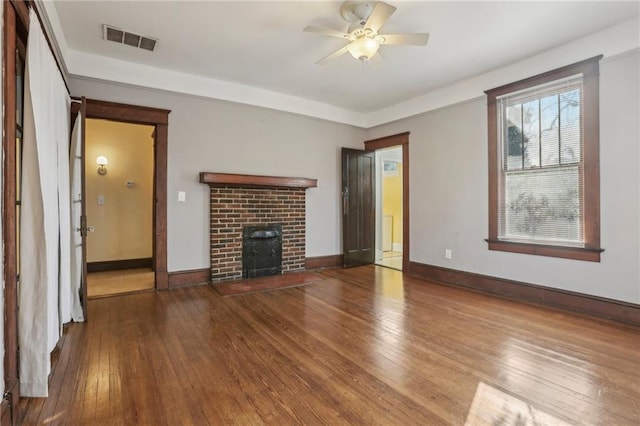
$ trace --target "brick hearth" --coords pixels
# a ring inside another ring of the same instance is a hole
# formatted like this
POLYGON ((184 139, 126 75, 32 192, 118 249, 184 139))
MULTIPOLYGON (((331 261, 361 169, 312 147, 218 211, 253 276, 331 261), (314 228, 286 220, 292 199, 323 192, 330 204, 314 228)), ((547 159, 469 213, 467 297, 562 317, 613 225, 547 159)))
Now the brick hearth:
POLYGON ((306 223, 305 215, 306 199, 305 188, 316 186, 316 181, 311 179, 270 177, 205 173, 201 173, 200 182, 210 185, 210 282, 217 282, 242 278, 242 236, 243 226, 282 223, 282 269, 283 273, 304 270, 306 239, 305 233, 306 223), (272 179, 287 179, 282 181, 276 181, 272 179), (221 175, 225 179, 218 179, 221 175))

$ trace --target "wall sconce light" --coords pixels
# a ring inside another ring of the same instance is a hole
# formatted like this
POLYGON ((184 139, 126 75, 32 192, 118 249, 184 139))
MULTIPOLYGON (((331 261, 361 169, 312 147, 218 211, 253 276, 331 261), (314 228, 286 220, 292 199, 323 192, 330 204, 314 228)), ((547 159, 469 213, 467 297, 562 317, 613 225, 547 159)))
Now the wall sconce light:
POLYGON ((100 156, 98 157, 97 157, 96 161, 99 166, 97 170, 98 174, 103 175, 107 174, 107 170, 106 165, 108 165, 108 159, 104 156, 100 156))

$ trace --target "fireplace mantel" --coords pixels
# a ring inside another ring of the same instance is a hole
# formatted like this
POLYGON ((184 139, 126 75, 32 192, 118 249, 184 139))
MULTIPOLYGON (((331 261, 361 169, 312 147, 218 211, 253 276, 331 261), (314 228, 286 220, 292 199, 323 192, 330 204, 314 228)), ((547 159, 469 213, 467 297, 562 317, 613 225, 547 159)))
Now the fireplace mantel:
POLYGON ((317 179, 294 177, 263 176, 255 175, 235 174, 208 172, 200 172, 200 183, 211 185, 230 186, 236 187, 251 188, 269 187, 272 188, 308 188, 317 187, 317 179))

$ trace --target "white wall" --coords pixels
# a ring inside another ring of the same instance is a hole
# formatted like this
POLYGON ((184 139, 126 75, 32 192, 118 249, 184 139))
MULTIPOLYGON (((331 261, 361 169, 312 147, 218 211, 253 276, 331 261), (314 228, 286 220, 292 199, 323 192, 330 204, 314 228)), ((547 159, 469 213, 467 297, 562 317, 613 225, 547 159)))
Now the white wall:
POLYGON ((168 270, 175 271, 209 267, 208 240, 208 221, 209 195, 208 186, 198 183, 198 173, 202 171, 317 178, 319 187, 307 189, 307 257, 341 254, 340 171, 340 146, 361 148, 365 132, 354 127, 278 111, 232 103, 78 79, 70 79, 72 95, 101 100, 169 109, 168 186, 168 270), (186 191, 186 202, 180 204, 177 200, 177 191, 186 191))
POLYGON ((411 261, 563 289, 635 303, 640 303, 640 164, 638 119, 639 115, 639 74, 640 52, 636 50, 601 60, 600 96, 601 244, 605 250, 599 263, 490 251, 483 239, 488 236, 488 183, 486 98, 482 97, 370 129, 367 134, 368 139, 409 131, 410 173, 411 261), (452 259, 446 260, 443 253, 446 248, 452 249, 452 259))

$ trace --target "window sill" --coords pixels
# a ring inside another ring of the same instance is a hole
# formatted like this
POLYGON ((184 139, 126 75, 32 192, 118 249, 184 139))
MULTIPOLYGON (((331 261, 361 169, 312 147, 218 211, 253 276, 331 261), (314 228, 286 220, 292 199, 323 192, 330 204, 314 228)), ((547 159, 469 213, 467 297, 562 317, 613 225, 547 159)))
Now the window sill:
POLYGON ((600 248, 596 249, 589 248, 556 246, 527 243, 486 239, 489 250, 501 251, 526 254, 553 257, 570 259, 594 262, 600 262, 600 254, 605 250, 600 248))

